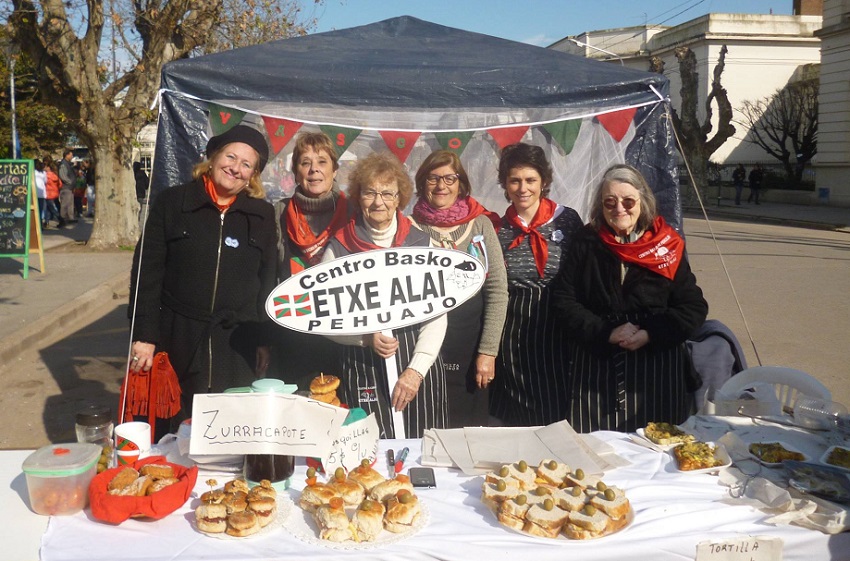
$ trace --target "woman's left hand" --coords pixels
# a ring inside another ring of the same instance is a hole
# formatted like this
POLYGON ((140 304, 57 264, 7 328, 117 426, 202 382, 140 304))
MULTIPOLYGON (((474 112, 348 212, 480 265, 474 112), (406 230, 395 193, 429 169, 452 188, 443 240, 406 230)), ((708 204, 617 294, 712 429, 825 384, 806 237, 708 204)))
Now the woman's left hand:
POLYGON ((415 371, 411 369, 405 369, 399 377, 398 382, 395 386, 392 397, 392 406, 397 411, 403 411, 406 406, 416 397, 422 382, 421 376, 415 371))
POLYGON ((632 335, 620 341, 619 345, 620 347, 630 351, 635 351, 649 343, 649 335, 647 331, 643 329, 640 329, 632 335))
POLYGON ((476 373, 476 383, 478 388, 485 389, 493 380, 495 376, 495 363, 496 357, 484 354, 478 354, 475 361, 476 373))
POLYGON ((258 346, 256 350, 256 374, 259 376, 264 376, 269 367, 271 350, 269 346, 258 346))

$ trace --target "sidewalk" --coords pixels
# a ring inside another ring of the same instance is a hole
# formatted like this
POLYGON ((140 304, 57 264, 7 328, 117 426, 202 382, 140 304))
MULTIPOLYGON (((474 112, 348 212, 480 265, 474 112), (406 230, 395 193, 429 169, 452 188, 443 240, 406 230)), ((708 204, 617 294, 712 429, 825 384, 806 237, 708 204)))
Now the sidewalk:
POLYGON ((114 301, 126 302, 128 296, 132 251, 99 252, 87 250, 84 246, 92 232, 92 219, 81 219, 78 223, 69 225, 62 229, 43 230, 45 271, 40 271, 38 254, 31 254, 28 278, 23 280, 23 259, 0 258, 0 366, 7 365, 23 352, 41 347, 48 341, 63 333, 64 328, 85 319, 87 313, 105 306, 114 307, 114 301))
MULTIPOLYGON (((36 348, 61 333, 63 328, 85 318, 86 311, 127 301, 132 255, 131 251, 95 252, 81 247, 89 238, 92 228, 91 219, 85 219, 64 229, 43 231, 45 251, 45 272, 39 272, 37 255, 30 259, 31 269, 27 280, 23 280, 21 260, 0 258, 0 367, 24 352, 36 348)), ((744 204, 738 207, 727 202, 719 207, 713 202, 705 208, 710 219, 733 219, 850 232, 850 208, 795 205, 765 202, 760 205, 744 204)), ((689 217, 702 217, 700 209, 684 209, 684 214, 689 217)))

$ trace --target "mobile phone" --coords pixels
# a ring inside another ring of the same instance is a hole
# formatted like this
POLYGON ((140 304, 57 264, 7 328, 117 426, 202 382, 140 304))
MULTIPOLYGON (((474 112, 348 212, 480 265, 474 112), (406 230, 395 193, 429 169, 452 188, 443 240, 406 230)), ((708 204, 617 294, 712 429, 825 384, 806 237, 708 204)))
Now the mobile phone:
POLYGON ((407 471, 412 485, 416 488, 435 488, 436 484, 435 475, 433 469, 429 467, 412 467, 407 471))

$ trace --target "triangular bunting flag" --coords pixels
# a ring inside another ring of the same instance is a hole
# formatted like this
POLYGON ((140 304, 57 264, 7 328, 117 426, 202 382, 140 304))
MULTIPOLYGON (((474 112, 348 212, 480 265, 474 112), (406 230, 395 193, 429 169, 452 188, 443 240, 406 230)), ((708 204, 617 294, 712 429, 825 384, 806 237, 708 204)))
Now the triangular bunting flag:
POLYGON ((582 119, 572 119, 543 125, 543 127, 551 136, 554 141, 561 146, 567 156, 572 150, 582 125, 582 119))
POLYGON ((636 108, 629 108, 618 111, 597 115, 596 118, 599 122, 609 133, 615 141, 620 142, 627 132, 637 110, 636 108))
POLYGON ((461 132, 447 132, 435 133, 435 136, 440 145, 444 149, 454 151, 459 156, 461 155, 467 146, 475 131, 463 131, 461 132))
POLYGON ((301 127, 304 123, 279 118, 262 116, 266 129, 274 154, 278 154, 301 127))
POLYGON ((219 105, 214 103, 209 103, 209 117, 211 127, 214 137, 225 132, 240 123, 244 117, 246 113, 236 109, 219 105))
POLYGON ((511 144, 519 142, 530 127, 524 124, 523 126, 498 128, 492 129, 487 129, 487 132, 494 138, 501 149, 511 144))
POLYGON ((320 130, 330 137, 334 145, 338 157, 341 157, 356 138, 362 130, 331 125, 320 125, 320 130))
POLYGON ((419 132, 380 131, 381 135, 391 152, 403 163, 405 162, 421 133, 419 132))

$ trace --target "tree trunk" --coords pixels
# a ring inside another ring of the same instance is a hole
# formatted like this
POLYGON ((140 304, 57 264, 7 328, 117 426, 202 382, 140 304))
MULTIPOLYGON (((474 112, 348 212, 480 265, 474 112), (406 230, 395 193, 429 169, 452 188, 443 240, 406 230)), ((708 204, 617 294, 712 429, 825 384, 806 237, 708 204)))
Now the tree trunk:
POLYGON ((138 201, 136 197, 134 176, 129 163, 116 156, 119 151, 107 142, 94 141, 93 145, 94 153, 96 181, 95 218, 94 225, 88 245, 95 249, 101 249, 135 245, 139 237, 138 201))

